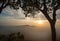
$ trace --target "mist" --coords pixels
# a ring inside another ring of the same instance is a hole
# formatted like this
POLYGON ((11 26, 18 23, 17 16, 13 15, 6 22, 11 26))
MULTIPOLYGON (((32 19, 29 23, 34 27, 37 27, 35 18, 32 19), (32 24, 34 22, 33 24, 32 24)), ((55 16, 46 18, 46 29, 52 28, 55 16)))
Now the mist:
MULTIPOLYGON (((24 35, 25 40, 38 40, 41 41, 39 40, 44 41, 47 40, 45 41, 51 40, 51 32, 50 25, 47 26, 47 23, 46 26, 40 27, 42 26, 37 27, 39 26, 29 25, 25 24, 27 25, 14 26, 8 26, 10 25, 6 26, 0 25, 0 34, 7 34, 5 35, 12 33, 16 32, 14 33, 19 32, 24 35)), ((59 29, 60 25, 58 24, 60 24, 59 20, 56 24, 56 30, 57 34, 56 32, 57 36, 57 40, 59 40, 60 38, 60 27, 59 29)))

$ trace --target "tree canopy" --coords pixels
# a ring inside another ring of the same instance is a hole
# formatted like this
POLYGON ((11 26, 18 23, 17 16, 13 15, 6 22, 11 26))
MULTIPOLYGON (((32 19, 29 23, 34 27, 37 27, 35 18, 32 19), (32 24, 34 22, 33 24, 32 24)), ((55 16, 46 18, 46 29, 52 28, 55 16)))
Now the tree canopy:
POLYGON ((60 0, 0 0, 0 2, 2 5, 0 7, 0 12, 2 12, 2 11, 5 7, 9 5, 10 7, 14 7, 12 8, 17 10, 17 8, 18 10, 20 6, 25 12, 24 14, 27 16, 28 13, 31 13, 33 17, 36 13, 35 12, 35 11, 39 12, 37 11, 42 11, 42 13, 46 13, 47 14, 48 13, 49 14, 53 12, 55 10, 53 9, 58 9, 59 8, 60 0))

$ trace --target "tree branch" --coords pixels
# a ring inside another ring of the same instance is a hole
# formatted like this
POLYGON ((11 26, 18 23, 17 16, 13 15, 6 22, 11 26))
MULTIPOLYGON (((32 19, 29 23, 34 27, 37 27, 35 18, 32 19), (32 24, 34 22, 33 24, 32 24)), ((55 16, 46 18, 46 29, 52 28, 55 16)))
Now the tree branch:
POLYGON ((44 9, 42 11, 41 9, 39 10, 41 11, 50 23, 52 20, 48 14, 47 11, 48 10, 46 4, 45 0, 42 1, 44 1, 43 6, 44 4, 44 9))
POLYGON ((56 4, 58 5, 53 8, 54 9, 53 14, 53 21, 56 22, 56 10, 58 10, 60 5, 58 4, 56 4))
POLYGON ((6 4, 3 2, 0 8, 0 14, 4 8, 9 4, 7 2, 6 4))

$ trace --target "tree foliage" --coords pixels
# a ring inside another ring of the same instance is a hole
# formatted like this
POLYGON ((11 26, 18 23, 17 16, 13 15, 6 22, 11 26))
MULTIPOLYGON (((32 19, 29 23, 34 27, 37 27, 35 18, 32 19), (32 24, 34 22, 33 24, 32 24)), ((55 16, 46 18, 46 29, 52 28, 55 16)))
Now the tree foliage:
POLYGON ((19 34, 21 33, 19 32, 15 33, 12 33, 8 35, 0 35, 0 41, 24 41, 24 35, 23 34, 19 34))
MULTIPOLYGON (((45 15, 44 13, 46 13, 47 15, 53 12, 55 9, 58 9, 58 7, 60 3, 60 0, 0 0, 0 2, 2 5, 0 6, 0 12, 2 12, 3 9, 7 6, 10 5, 10 7, 13 7, 13 9, 16 9, 16 10, 19 9, 20 6, 26 12, 24 13, 27 16, 28 13, 31 13, 33 17, 36 13, 35 13, 36 11, 38 12, 39 10, 42 11, 42 13, 45 15), (47 13, 49 13, 47 14, 47 13)), ((48 17, 48 16, 47 17, 48 17)))
POLYGON ((2 5, 0 7, 0 14, 4 8, 9 5, 10 7, 14 7, 12 8, 17 10, 17 8, 18 10, 20 6, 25 12, 25 14, 24 12, 25 16, 26 18, 29 13, 34 17, 36 13, 34 12, 39 12, 40 10, 45 17, 46 17, 49 22, 51 27, 52 37, 52 41, 56 41, 56 35, 55 24, 57 19, 56 18, 56 12, 60 7, 60 0, 0 0, 0 2, 2 5), (53 14, 52 15, 50 18, 49 14, 53 14), (52 17, 52 18, 51 19, 51 17, 52 17))

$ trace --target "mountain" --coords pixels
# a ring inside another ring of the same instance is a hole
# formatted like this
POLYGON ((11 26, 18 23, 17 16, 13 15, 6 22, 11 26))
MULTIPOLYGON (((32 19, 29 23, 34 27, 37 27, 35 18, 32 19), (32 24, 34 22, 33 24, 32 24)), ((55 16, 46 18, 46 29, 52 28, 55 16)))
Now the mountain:
POLYGON ((36 26, 26 25, 21 25, 19 26, 0 26, 0 33, 6 34, 9 33, 15 32, 19 32, 19 30, 30 29, 31 29, 36 26))
MULTIPOLYGON (((5 35, 12 33, 21 32, 19 33, 23 34, 26 40, 41 40, 39 39, 45 40, 46 38, 46 40, 51 37, 51 35, 50 28, 46 27, 45 28, 43 27, 37 27, 30 25, 26 25, 14 26, 2 26, 1 24, 0 29, 0 34, 7 34, 5 35)), ((59 34, 60 28, 57 27, 57 36, 60 40, 59 36, 60 38, 60 32, 59 34)))

